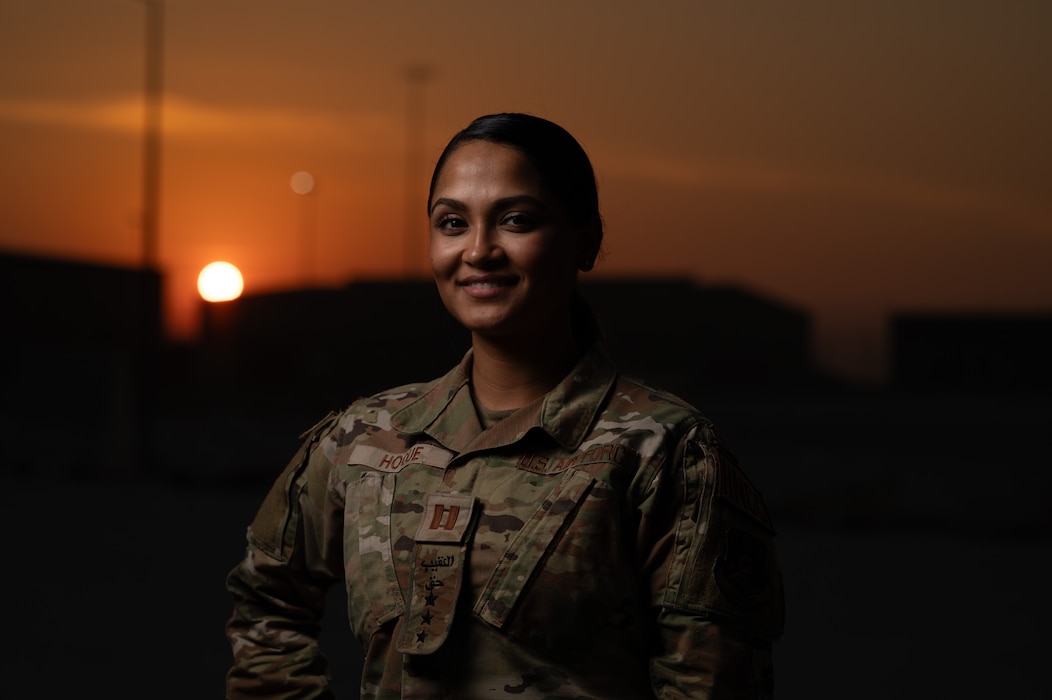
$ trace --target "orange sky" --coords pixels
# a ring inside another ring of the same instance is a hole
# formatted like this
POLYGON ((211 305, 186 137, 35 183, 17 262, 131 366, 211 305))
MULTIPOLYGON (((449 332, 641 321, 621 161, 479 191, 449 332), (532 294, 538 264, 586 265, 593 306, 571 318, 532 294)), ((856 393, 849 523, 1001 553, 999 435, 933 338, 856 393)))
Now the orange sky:
MULTIPOLYGON (((448 137, 478 114, 507 110, 537 113, 569 127, 594 158, 608 233, 607 255, 594 275, 685 274, 703 281, 743 284, 813 313, 821 362, 849 376, 876 377, 884 370, 881 338, 887 314, 898 309, 1052 310, 1052 41, 1052 4, 1041 0, 972 0, 743 2, 552 0, 531 3, 403 0, 395 4, 336 0, 168 0, 166 9, 164 133, 160 243, 172 333, 187 336, 196 325, 195 274, 209 261, 225 258, 242 268, 248 292, 298 285, 308 274, 321 285, 404 272, 407 65, 428 64, 434 76, 426 85, 425 167, 417 175, 418 270, 426 265, 425 173, 448 137), (314 173, 318 190, 304 199, 288 186, 298 169, 314 173), (308 270, 301 261, 301 239, 308 229, 318 237, 317 260, 308 270)), ((132 0, 0 0, 0 248, 133 265, 140 257, 143 6, 132 0)))

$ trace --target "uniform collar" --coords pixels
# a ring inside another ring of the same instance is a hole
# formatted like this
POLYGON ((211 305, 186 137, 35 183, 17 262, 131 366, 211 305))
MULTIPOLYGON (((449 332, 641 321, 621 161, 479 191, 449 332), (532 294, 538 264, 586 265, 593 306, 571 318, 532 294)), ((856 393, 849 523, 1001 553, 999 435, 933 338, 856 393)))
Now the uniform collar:
POLYGON ((567 376, 547 394, 485 431, 480 426, 470 391, 470 379, 473 356, 471 349, 466 353, 459 365, 437 381, 417 399, 392 415, 392 426, 409 434, 425 433, 452 451, 460 453, 496 448, 511 444, 521 439, 532 429, 541 429, 567 450, 576 449, 585 439, 604 400, 616 380, 616 371, 602 344, 596 341, 582 356, 567 376))

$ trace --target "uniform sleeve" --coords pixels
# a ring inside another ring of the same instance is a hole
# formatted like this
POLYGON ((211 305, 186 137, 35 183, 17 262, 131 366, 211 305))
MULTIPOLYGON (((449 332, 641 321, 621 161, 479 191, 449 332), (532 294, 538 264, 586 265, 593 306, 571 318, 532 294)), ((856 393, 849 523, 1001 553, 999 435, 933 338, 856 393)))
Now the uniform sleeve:
POLYGON ((643 504, 638 547, 643 554, 642 569, 649 585, 658 628, 657 647, 650 661, 651 682, 657 698, 764 699, 773 697, 772 643, 781 637, 784 617, 782 585, 773 542, 774 532, 761 496, 745 476, 710 426, 693 429, 668 457, 650 482, 651 488, 643 504))
POLYGON ((330 698, 328 664, 319 649, 318 638, 327 587, 342 577, 342 510, 337 493, 330 488, 331 465, 317 446, 326 426, 318 424, 269 492, 248 530, 246 557, 227 576, 227 588, 234 598, 234 611, 226 627, 233 653, 233 665, 227 675, 227 698, 330 698))

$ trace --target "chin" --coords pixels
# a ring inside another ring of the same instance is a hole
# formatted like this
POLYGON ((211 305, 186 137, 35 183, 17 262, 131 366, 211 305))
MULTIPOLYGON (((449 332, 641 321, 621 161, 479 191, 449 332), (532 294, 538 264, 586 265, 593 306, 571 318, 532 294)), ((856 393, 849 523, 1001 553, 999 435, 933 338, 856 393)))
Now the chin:
POLYGON ((516 324, 510 324, 501 319, 471 319, 457 318, 462 326, 472 333, 487 336, 501 336, 509 334, 509 326, 514 327, 516 324))
POLYGON ((465 304, 459 299, 454 304, 446 303, 446 308, 456 321, 468 330, 474 332, 493 331, 510 323, 514 325, 515 321, 505 305, 489 304, 474 302, 465 304))
POLYGON ((476 309, 465 310, 449 309, 455 320, 468 331, 485 335, 504 335, 510 330, 521 324, 505 312, 496 310, 476 309))

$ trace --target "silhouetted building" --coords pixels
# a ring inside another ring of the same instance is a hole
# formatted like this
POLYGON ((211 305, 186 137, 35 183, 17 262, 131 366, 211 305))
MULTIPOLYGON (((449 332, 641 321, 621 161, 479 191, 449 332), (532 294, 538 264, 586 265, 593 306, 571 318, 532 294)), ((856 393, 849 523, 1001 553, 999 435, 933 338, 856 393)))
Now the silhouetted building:
MULTIPOLYGON (((470 345, 470 336, 447 312, 432 281, 357 281, 341 288, 292 290, 244 296, 231 302, 203 303, 202 337, 184 381, 166 382, 163 470, 182 477, 238 479, 269 474, 296 450, 295 436, 331 410, 340 410, 356 399, 400 384, 436 379, 458 362, 470 345)), ((610 350, 621 369, 696 402, 707 389, 796 389, 810 380, 808 319, 804 314, 741 289, 699 286, 687 281, 589 281, 581 288, 599 316, 610 350)), ((181 373, 167 371, 170 380, 181 373)))
POLYGON ((203 358, 212 373, 247 390, 291 391, 296 400, 328 409, 342 407, 358 397, 411 381, 427 381, 444 373, 459 360, 470 344, 467 332, 450 317, 431 281, 358 281, 341 288, 290 290, 242 297, 233 301, 205 305, 202 340, 203 358))
POLYGON ((954 391, 1048 392, 1052 387, 1052 314, 978 314, 900 314, 892 318, 892 373, 895 386, 906 389, 954 391))
POLYGON ((698 285, 688 280, 599 280, 586 282, 581 289, 599 317, 611 351, 624 371, 636 374, 660 388, 666 388, 689 398, 695 392, 710 389, 780 389, 805 386, 814 379, 810 362, 810 323, 807 314, 739 287, 698 285))
POLYGON ((86 476, 143 471, 150 459, 152 397, 160 332, 160 275, 151 271, 6 253, 0 255, 0 308, 4 332, 0 410, 0 463, 5 470, 42 474, 50 470, 63 475, 86 476))
MULTIPOLYGON (((205 305, 203 341, 204 359, 216 377, 249 389, 293 391, 297 399, 337 407, 357 397, 395 385, 438 377, 458 361, 469 345, 469 335, 447 313, 431 281, 359 281, 339 289, 311 289, 246 296, 234 301, 205 305)), ((805 314, 744 290, 730 287, 704 287, 685 280, 620 280, 586 282, 581 289, 598 316, 612 354, 623 369, 657 385, 685 393, 704 388, 799 386, 810 379, 808 319, 805 314)))

